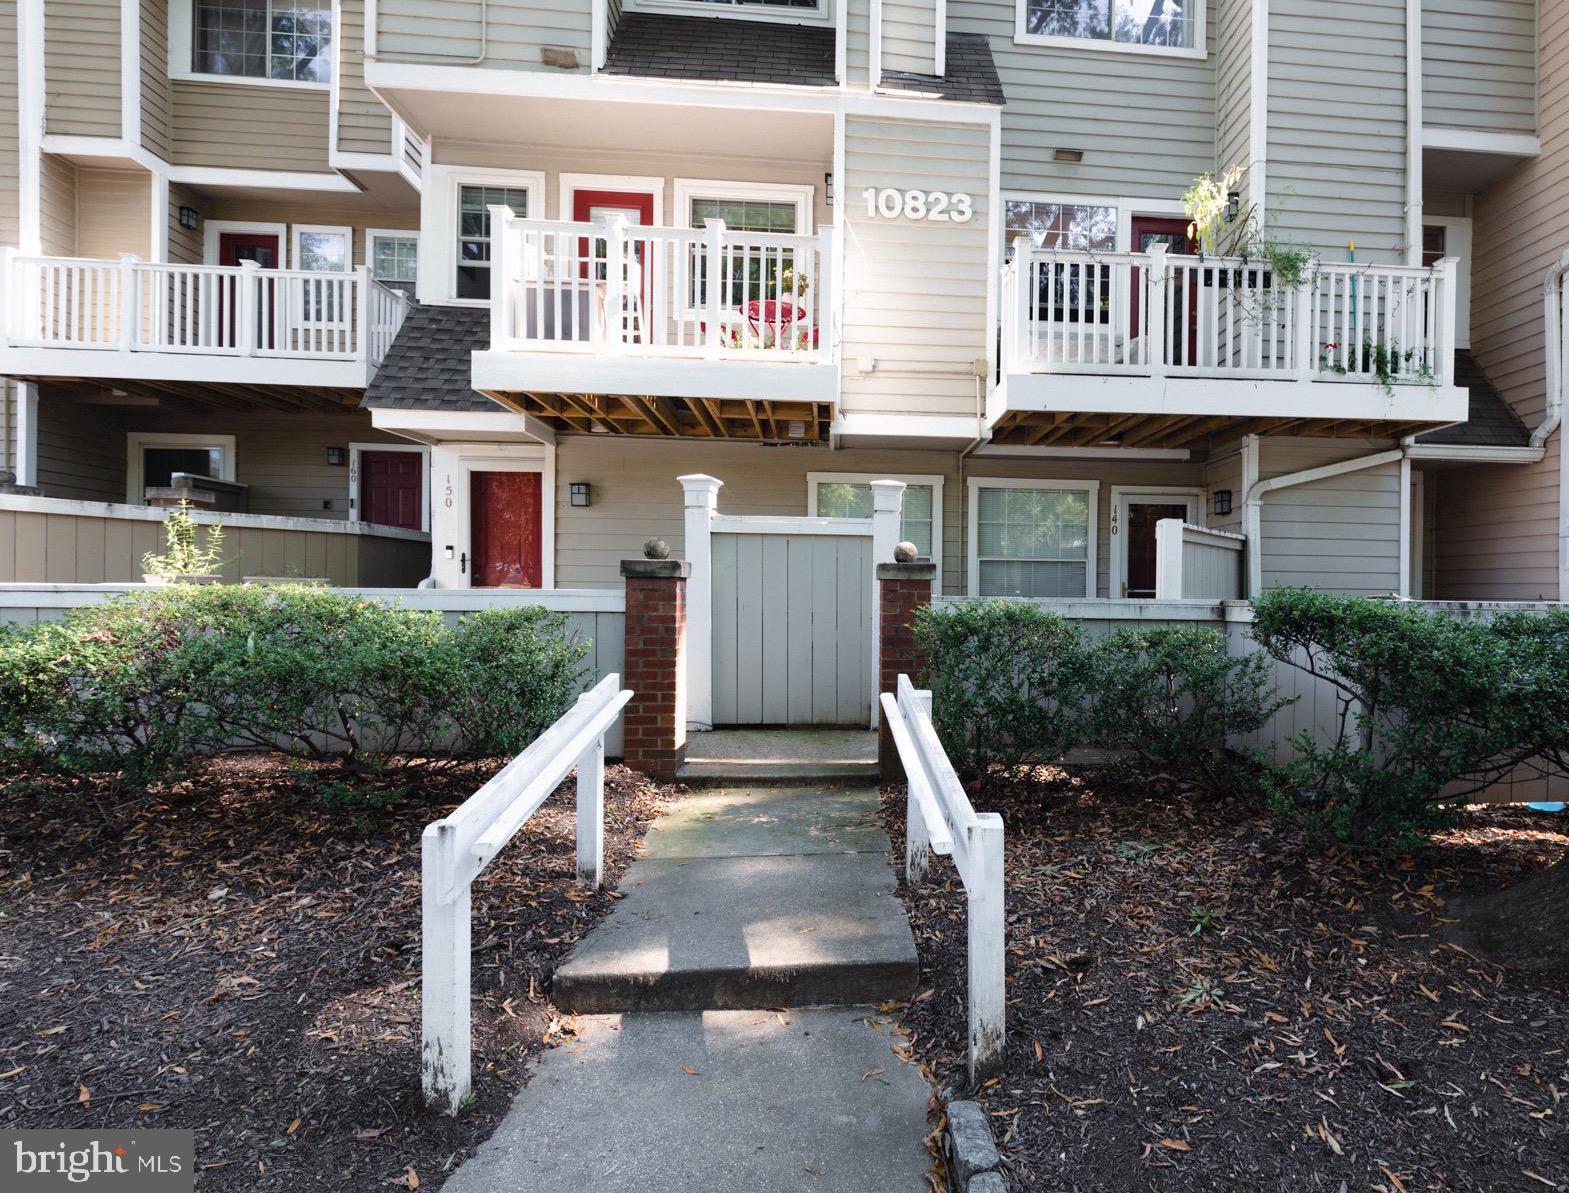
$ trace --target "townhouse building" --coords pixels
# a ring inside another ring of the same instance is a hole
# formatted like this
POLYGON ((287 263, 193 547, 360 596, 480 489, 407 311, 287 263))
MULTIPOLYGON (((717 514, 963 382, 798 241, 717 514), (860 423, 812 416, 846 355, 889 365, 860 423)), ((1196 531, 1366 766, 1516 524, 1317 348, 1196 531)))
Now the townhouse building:
MULTIPOLYGON (((195 492, 239 523, 293 518, 244 570, 328 567, 308 535, 359 554, 356 577, 443 587, 620 585, 618 562, 663 537, 680 554, 688 504, 715 501, 723 513, 864 520, 873 480, 903 480, 903 535, 936 564, 946 593, 1120 599, 1154 596, 1164 518, 1243 536, 1241 593, 1283 584, 1432 597, 1557 598, 1563 565, 1557 395, 1543 284, 1567 237, 1552 201, 1564 19, 1530 0, 20 0, 5 23, 16 46, 0 46, 0 241, 14 246, 4 264, 7 457, 34 495, 0 495, 0 519, 73 500, 75 526, 195 492), (1206 173, 1224 179, 1222 237, 1194 240, 1183 196, 1206 173)), ((10 532, 13 576, 58 579, 131 578, 92 562, 118 531, 10 532)), ((739 573, 765 566, 743 543, 722 563, 739 573)))

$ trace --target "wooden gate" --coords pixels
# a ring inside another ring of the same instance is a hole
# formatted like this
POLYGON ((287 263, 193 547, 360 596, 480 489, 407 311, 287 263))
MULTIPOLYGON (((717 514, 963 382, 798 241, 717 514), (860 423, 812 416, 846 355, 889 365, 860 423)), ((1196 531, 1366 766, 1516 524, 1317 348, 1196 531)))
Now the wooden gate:
POLYGON ((873 696, 872 667, 874 637, 872 569, 873 543, 870 523, 847 523, 830 532, 796 532, 781 518, 779 527, 759 534, 753 530, 767 519, 734 519, 749 524, 744 531, 723 532, 717 524, 712 539, 712 708, 714 725, 837 725, 864 728, 870 723, 873 696))

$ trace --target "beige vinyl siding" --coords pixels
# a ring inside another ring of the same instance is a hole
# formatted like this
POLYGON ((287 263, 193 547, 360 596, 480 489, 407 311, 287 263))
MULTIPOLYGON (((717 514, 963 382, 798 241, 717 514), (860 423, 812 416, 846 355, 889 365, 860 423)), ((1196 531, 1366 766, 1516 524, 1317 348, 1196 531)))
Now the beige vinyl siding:
POLYGON ((37 439, 37 482, 44 496, 94 501, 123 501, 125 497, 126 446, 118 411, 109 407, 91 407, 77 402, 69 393, 51 384, 39 385, 37 439))
POLYGON ((808 512, 808 472, 854 472, 871 478, 892 473, 931 475, 943 477, 942 570, 944 592, 960 595, 965 589, 967 540, 966 479, 972 477, 1032 478, 1047 481, 1100 480, 1097 504, 1098 592, 1106 596, 1110 560, 1109 491, 1111 484, 1195 486, 1200 483, 1200 465, 1186 463, 997 459, 974 455, 965 460, 961 478, 957 453, 936 451, 765 447, 755 444, 710 444, 687 441, 643 441, 597 436, 562 435, 557 442, 556 584, 561 587, 620 588, 619 560, 640 557, 642 543, 651 536, 666 539, 676 557, 683 551, 682 494, 677 475, 703 471, 726 482, 719 495, 720 512, 751 515, 800 516, 808 512), (592 484, 593 505, 573 510, 567 486, 574 480, 592 484))
MULTIPOLYGON (((867 83, 869 67, 870 21, 870 0, 839 0, 846 5, 846 81, 849 85, 865 87, 867 83)), ((950 8, 949 20, 951 29, 953 16, 950 8)))
POLYGON ((386 155, 391 152, 392 116, 387 109, 364 84, 364 0, 339 0, 338 91, 338 150, 346 152, 386 155))
POLYGON ((168 39, 167 20, 168 0, 140 0, 140 38, 141 60, 140 80, 141 108, 141 139, 143 148, 166 161, 172 156, 172 98, 167 57, 168 39))
POLYGON ((1404 261, 1406 176, 1406 0, 1276 0, 1270 5, 1268 126, 1269 200, 1275 234, 1319 250, 1327 261, 1346 261, 1348 241, 1356 241, 1358 262, 1404 261))
POLYGON ((172 262, 188 264, 200 264, 203 259, 203 236, 200 228, 189 230, 180 226, 178 215, 181 206, 189 206, 201 211, 205 198, 192 188, 183 184, 171 183, 168 189, 168 259, 172 262))
POLYGON ((56 155, 42 154, 41 158, 40 215, 41 250, 45 255, 76 256, 77 169, 70 161, 56 155))
MULTIPOLYGON (((260 199, 231 199, 209 195, 197 198, 194 204, 201 211, 204 223, 209 219, 226 221, 285 224, 284 251, 289 254, 288 265, 294 267, 292 238, 295 225, 319 225, 350 228, 352 239, 352 263, 357 266, 366 263, 366 230, 370 227, 393 229, 418 229, 419 217, 417 208, 368 214, 362 209, 347 209, 333 206, 330 202, 291 203, 286 207, 260 199)), ((199 230, 192 235, 198 261, 203 251, 203 234, 199 230)))
MULTIPOLYGON (((1215 169, 1218 176, 1234 164, 1246 168, 1251 164, 1252 34, 1252 0, 1216 0, 1217 28, 1216 32, 1217 74, 1216 114, 1217 124, 1215 169)), ((1248 189, 1248 179, 1245 173, 1242 185, 1245 194, 1248 189)), ((1250 194, 1246 201, 1253 202, 1250 194)))
POLYGON ((113 259, 124 253, 131 253, 151 260, 150 231, 151 175, 142 171, 122 171, 79 168, 77 172, 77 255, 90 258, 113 259))
MULTIPOLYGON (((1394 593, 1398 589, 1400 548, 1400 467, 1394 463, 1266 493, 1261 509, 1263 587, 1298 586, 1363 595, 1394 593)), ((1264 439, 1259 450, 1261 480, 1385 450, 1389 444, 1264 439)))
POLYGON ((575 51, 580 72, 590 67, 591 0, 485 0, 384 0, 378 6, 377 53, 381 60, 443 64, 466 64, 478 57, 476 65, 491 69, 560 70, 541 63, 540 50, 547 48, 575 51))
POLYGON ((1245 499, 1242 482, 1242 459, 1239 451, 1231 451, 1211 459, 1204 467, 1204 484, 1208 506, 1204 512, 1204 524, 1212 528, 1237 533, 1243 533, 1242 521, 1245 499), (1213 493, 1224 489, 1231 493, 1232 509, 1230 514, 1217 516, 1210 512, 1213 508, 1213 493))
POLYGON ((19 127, 16 34, 16 5, 14 0, 0 0, 0 244, 15 246, 19 243, 18 207, 19 165, 18 131, 19 127))
POLYGON ((45 20, 46 104, 46 131, 52 134, 115 137, 121 134, 120 0, 52 0, 44 6, 45 20))
POLYGON ((1504 133, 1529 134, 1536 131, 1536 0, 1422 0, 1423 84, 1423 124, 1504 133))
POLYGON ((175 164, 247 169, 322 172, 328 171, 328 118, 330 95, 327 89, 301 88, 173 80, 172 89, 175 164))
POLYGON ((987 356, 986 297, 991 281, 988 265, 990 198, 990 130, 986 127, 849 116, 845 122, 845 177, 839 190, 844 251, 841 403, 847 412, 975 416, 977 404, 974 362, 987 356), (885 187, 967 193, 972 197, 974 217, 964 224, 867 215, 863 189, 885 187))
POLYGON ((1558 600, 1556 542, 1559 500, 1558 485, 1561 434, 1551 438, 1546 459, 1538 465, 1476 467, 1444 472, 1439 479, 1435 537, 1436 599, 1558 600))
POLYGON ((1015 44, 1016 6, 1013 0, 948 0, 948 30, 988 34, 1007 101, 1002 114, 1002 185, 1005 190, 1177 199, 1198 174, 1215 166, 1214 0, 1208 15, 1210 54, 1203 60, 1152 54, 1015 44), (1085 152, 1081 165, 1052 162, 1055 148, 1075 148, 1085 152))
POLYGON ((881 66, 884 71, 907 72, 926 75, 935 74, 936 15, 933 0, 882 0, 883 37, 881 66))

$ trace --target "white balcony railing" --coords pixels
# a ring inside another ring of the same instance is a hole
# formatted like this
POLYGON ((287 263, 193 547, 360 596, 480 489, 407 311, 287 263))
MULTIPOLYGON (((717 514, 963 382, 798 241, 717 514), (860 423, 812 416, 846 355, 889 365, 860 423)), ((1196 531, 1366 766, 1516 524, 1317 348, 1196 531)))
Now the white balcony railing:
POLYGON ((410 306, 408 297, 373 280, 366 268, 343 272, 259 269, 253 262, 233 267, 146 262, 129 256, 116 261, 23 255, 0 249, 0 278, 4 278, 4 346, 19 349, 70 349, 91 351, 360 362, 372 373, 385 356, 410 306))
POLYGON ((1158 247, 1148 253, 1073 252, 1034 248, 1027 238, 1018 238, 1003 275, 1004 353, 1006 371, 1017 373, 1352 382, 1451 386, 1455 340, 1455 260, 1446 258, 1431 268, 1315 262, 1301 284, 1288 286, 1275 277, 1266 262, 1174 255, 1158 247))
POLYGON ((509 207, 490 208, 495 254, 492 288, 492 351, 571 352, 649 357, 680 357, 779 363, 826 363, 833 355, 832 229, 826 226, 816 235, 761 234, 727 229, 721 221, 708 221, 701 229, 629 225, 621 215, 596 223, 517 219, 509 207))

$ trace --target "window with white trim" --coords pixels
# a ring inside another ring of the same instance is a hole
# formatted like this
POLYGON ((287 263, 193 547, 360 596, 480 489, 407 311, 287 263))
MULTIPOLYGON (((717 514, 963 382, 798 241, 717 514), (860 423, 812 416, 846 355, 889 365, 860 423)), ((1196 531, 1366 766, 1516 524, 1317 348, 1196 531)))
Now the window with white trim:
MULTIPOLYGON (((727 232, 802 235, 809 226, 813 188, 770 184, 709 184, 677 182, 677 204, 684 204, 689 227, 700 230, 710 218, 722 221, 727 232)), ((795 252, 790 248, 755 248, 733 252, 730 258, 730 276, 721 298, 731 307, 799 291, 804 298, 811 279, 794 277, 795 252)), ((694 249, 687 295, 693 310, 706 304, 706 258, 700 249, 694 249)))
MULTIPOLYGON (((920 562, 934 562, 936 504, 934 484, 910 482, 904 490, 901 514, 900 539, 915 544, 920 562)), ((873 515, 873 493, 869 479, 865 481, 838 479, 815 481, 813 516, 870 520, 873 515)))
MULTIPOLYGON (((1028 236, 1036 247, 1072 251, 1113 251, 1117 248, 1118 210, 1115 206, 1027 200, 1005 201, 1005 226, 1009 249, 1017 236, 1028 236)), ((1105 323, 1110 321, 1111 279, 1107 271, 1099 271, 1099 300, 1082 304, 1080 290, 1086 272, 1060 264, 1054 268, 1043 267, 1039 272, 1038 317, 1060 324, 1081 322, 1081 315, 1088 311, 1088 322, 1105 323)))
POLYGON ((194 0, 192 7, 192 69, 195 73, 245 78, 326 83, 331 81, 333 12, 331 0, 194 0))
POLYGON ((369 248, 367 255, 373 279, 394 286, 414 286, 417 279, 418 247, 418 232, 384 231, 373 230, 368 232, 369 248))
POLYGON ((1093 491, 1083 487, 1052 487, 1048 482, 1040 487, 977 487, 974 491, 974 542, 971 549, 976 559, 977 595, 991 597, 1082 598, 1089 592, 1092 543, 1093 491))
POLYGON ((529 192, 526 188, 465 182, 458 187, 456 297, 467 299, 489 299, 491 286, 492 232, 488 207, 494 205, 509 206, 517 218, 527 218, 529 192))
POLYGON ((1054 40, 1104 42, 1128 46, 1170 49, 1192 49, 1197 44, 1198 8, 1205 0, 1022 0, 1021 32, 1029 36, 1054 40))
POLYGON ((345 227, 326 227, 296 226, 294 234, 293 259, 295 269, 319 272, 337 272, 349 270, 352 266, 352 230, 345 227))

